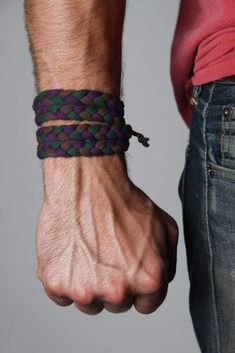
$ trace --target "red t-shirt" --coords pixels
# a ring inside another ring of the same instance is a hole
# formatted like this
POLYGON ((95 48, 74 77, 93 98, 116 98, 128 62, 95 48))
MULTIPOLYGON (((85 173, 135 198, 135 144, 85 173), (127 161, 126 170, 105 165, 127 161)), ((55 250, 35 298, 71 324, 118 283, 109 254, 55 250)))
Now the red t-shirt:
POLYGON ((191 107, 189 101, 192 90, 192 85, 197 85, 205 83, 227 76, 235 74, 235 0, 181 0, 173 39, 171 49, 171 56, 170 73, 178 109, 188 127, 191 127, 192 115, 191 107))

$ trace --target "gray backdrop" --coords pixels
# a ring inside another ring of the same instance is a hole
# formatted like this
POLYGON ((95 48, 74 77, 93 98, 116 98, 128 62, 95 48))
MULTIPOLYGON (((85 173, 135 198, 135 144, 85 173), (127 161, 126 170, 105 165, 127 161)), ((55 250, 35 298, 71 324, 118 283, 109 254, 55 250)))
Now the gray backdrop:
POLYGON ((179 1, 165 0, 130 0, 127 9, 124 36, 124 53, 123 57, 124 79, 124 94, 126 106, 126 119, 135 126, 136 131, 142 131, 151 138, 151 147, 145 150, 134 138, 127 155, 132 179, 160 206, 177 219, 180 229, 177 276, 170 286, 167 298, 159 310, 149 315, 141 315, 133 309, 125 313, 115 315, 104 310, 97 316, 89 316, 78 311, 73 305, 66 308, 59 307, 45 295, 40 282, 36 279, 35 224, 42 201, 42 180, 40 162, 36 157, 36 146, 34 118, 31 106, 35 92, 31 63, 23 20, 23 0, 0 0, 0 96, 1 136, 0 141, 1 161, 0 182, 0 232, 1 236, 0 257, 0 353, 7 353, 79 353, 189 353, 199 353, 188 310, 188 295, 189 287, 182 227, 181 206, 177 191, 178 182, 184 163, 184 153, 189 131, 176 109, 169 73, 170 47, 178 11, 179 1), (137 105, 142 96, 146 97, 144 104, 137 105), (148 105, 148 100, 155 103, 148 105))

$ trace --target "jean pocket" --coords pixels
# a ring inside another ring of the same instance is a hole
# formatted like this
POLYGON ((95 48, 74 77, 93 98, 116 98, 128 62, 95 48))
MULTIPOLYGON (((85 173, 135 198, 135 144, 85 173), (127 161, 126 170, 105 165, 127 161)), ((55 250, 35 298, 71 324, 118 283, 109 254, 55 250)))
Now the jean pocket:
POLYGON ((228 169, 228 174, 235 173, 235 105, 228 102, 227 98, 223 99, 222 100, 220 105, 211 105, 208 111, 208 115, 206 118, 206 128, 205 135, 207 147, 207 160, 213 164, 223 167, 228 169))
POLYGON ((230 183, 234 183, 235 185, 235 169, 221 166, 222 165, 215 164, 211 162, 207 162, 207 168, 208 174, 210 178, 219 179, 221 179, 230 183))

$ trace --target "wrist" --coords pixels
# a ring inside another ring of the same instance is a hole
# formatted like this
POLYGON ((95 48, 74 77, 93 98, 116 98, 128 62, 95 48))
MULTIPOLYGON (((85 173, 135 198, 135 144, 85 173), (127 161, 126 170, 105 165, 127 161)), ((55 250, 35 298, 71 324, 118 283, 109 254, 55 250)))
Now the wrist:
POLYGON ((50 63, 48 60, 48 71, 44 73, 41 69, 37 81, 37 87, 38 91, 43 91, 48 89, 52 89, 56 88, 76 90, 84 89, 97 90, 115 95, 120 97, 120 72, 113 70, 112 75, 106 74, 107 67, 102 67, 98 68, 97 65, 93 68, 87 68, 89 67, 79 69, 79 65, 74 64, 66 68, 64 63, 56 70, 54 67, 53 71, 54 72, 50 71, 50 63), (51 72, 51 74, 47 73, 51 72))
POLYGON ((126 161, 124 153, 122 154, 116 154, 108 156, 92 157, 53 158, 47 158, 42 161, 42 165, 44 182, 44 187, 45 199, 49 202, 71 201, 73 198, 77 198, 77 192, 92 192, 93 185, 108 183, 111 188, 115 186, 118 187, 122 187, 123 183, 128 179, 126 161))

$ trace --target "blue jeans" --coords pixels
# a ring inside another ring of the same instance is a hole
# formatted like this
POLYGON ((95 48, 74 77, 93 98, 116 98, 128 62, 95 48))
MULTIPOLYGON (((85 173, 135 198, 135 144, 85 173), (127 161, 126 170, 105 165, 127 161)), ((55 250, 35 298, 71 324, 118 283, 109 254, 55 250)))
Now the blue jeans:
POLYGON ((189 297, 190 311, 196 335, 202 352, 207 353, 235 353, 235 81, 228 81, 221 79, 193 87, 191 103, 193 118, 189 139, 185 154, 185 165, 179 183, 179 193, 182 204, 184 233, 187 255, 187 260, 190 283, 190 293, 189 297))

